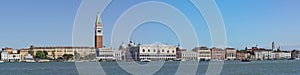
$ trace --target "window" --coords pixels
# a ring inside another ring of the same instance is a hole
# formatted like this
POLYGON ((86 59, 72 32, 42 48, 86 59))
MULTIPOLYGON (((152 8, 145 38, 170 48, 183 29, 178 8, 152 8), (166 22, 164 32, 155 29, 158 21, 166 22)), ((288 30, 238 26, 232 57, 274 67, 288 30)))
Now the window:
POLYGON ((148 49, 148 52, 150 52, 150 49, 148 49))
POLYGON ((143 52, 145 52, 145 49, 143 49, 143 52))
POLYGON ((100 30, 97 30, 98 33, 102 32, 102 30, 98 29, 100 30))
POLYGON ((174 53, 176 51, 173 50, 172 52, 174 53))
POLYGON ((164 49, 162 49, 162 52, 164 52, 164 49))
POLYGON ((155 48, 154 51, 155 52, 156 52, 155 48))
POLYGON ((166 52, 169 53, 169 50, 166 52))

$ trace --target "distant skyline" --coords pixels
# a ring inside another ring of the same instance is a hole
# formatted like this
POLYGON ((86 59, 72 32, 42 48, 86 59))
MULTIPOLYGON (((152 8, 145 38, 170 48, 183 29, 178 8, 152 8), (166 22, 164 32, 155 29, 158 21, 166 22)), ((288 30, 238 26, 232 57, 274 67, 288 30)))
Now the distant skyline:
MULTIPOLYGON (((225 24, 227 37, 227 47, 233 47, 239 49, 243 49, 247 46, 248 48, 257 45, 260 47, 271 48, 271 43, 274 41, 277 47, 280 46, 284 49, 300 49, 300 34, 299 36, 300 28, 300 9, 298 8, 300 5, 300 1, 296 0, 263 0, 265 1, 257 0, 229 1, 219 0, 215 0, 218 6, 223 18, 225 24)), ((0 32, 1 36, 0 41, 0 47, 24 48, 28 47, 32 44, 38 46, 68 46, 72 45, 72 31, 74 20, 78 7, 80 6, 81 0, 28 0, 24 1, 20 0, 17 1, 13 0, 4 0, 0 2, 1 15, 0 13, 0 32)), ((132 35, 131 39, 137 43, 143 43, 147 44, 156 42, 160 42, 164 44, 177 45, 178 39, 172 31, 165 27, 157 23, 146 23, 137 29, 132 35), (145 34, 158 35, 156 36, 150 36, 145 34)), ((190 2, 184 0, 180 1, 162 1, 175 7, 185 14, 194 26, 198 37, 200 46, 206 46, 211 47, 209 30, 202 16, 190 2)), ((114 23, 123 12, 132 5, 149 0, 140 0, 136 1, 120 0, 118 1, 114 0, 103 13, 108 13, 111 15, 101 15, 104 29, 104 46, 110 46, 110 40, 112 28, 114 23)), ((161 0, 153 0, 157 2, 161 0)), ((124 43, 128 43, 128 41, 124 41, 124 43)))

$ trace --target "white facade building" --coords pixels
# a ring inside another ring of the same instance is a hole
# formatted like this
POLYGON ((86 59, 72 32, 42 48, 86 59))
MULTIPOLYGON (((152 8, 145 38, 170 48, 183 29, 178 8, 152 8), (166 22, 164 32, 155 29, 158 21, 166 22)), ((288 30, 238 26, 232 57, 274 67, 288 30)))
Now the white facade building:
POLYGON ((121 50, 114 50, 114 57, 116 61, 120 61, 123 60, 123 55, 121 50))
POLYGON ((123 60, 122 56, 123 57, 122 51, 120 50, 114 50, 110 48, 98 48, 100 49, 96 49, 97 55, 96 54, 97 58, 96 56, 97 60, 104 61, 119 61, 123 60))
POLYGON ((110 61, 115 60, 115 59, 114 55, 115 56, 114 52, 115 51, 109 48, 98 48, 100 49, 96 49, 96 51, 97 55, 96 53, 97 58, 96 56, 97 60, 104 61, 110 61))
POLYGON ((7 51, 2 51, 1 54, 1 60, 6 61, 10 61, 8 59, 8 55, 9 55, 7 51))
POLYGON ((196 60, 196 61, 200 60, 198 58, 198 53, 197 52, 186 50, 188 51, 182 51, 179 53, 182 60, 192 61, 196 60))
POLYGON ((11 52, 13 53, 10 53, 6 51, 2 51, 1 54, 1 60, 12 62, 19 62, 20 60, 20 54, 17 54, 19 53, 15 50, 13 51, 11 52))
POLYGON ((192 50, 198 53, 198 60, 210 60, 211 58, 211 50, 209 48, 205 47, 197 47, 192 50))
POLYGON ((226 50, 226 59, 231 60, 237 59, 236 58, 236 49, 232 48, 228 48, 224 49, 226 50))
POLYGON ((176 57, 176 48, 175 46, 159 44, 149 44, 147 45, 131 45, 133 46, 129 47, 129 51, 126 51, 126 59, 130 61, 133 60, 140 60, 144 59, 155 60, 153 61, 158 60, 174 60, 176 57))
POLYGON ((291 58, 291 52, 272 52, 272 56, 270 56, 274 59, 287 59, 291 58))
POLYGON ((272 56, 272 50, 256 50, 258 51, 254 51, 255 56, 256 60, 263 60, 270 59, 274 59, 272 56))

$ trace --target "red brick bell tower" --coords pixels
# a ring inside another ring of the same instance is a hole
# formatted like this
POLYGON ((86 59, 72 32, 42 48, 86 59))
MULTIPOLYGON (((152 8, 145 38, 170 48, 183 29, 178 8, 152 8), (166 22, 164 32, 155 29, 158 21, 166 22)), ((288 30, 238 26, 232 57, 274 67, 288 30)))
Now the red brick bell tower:
POLYGON ((100 16, 100 13, 98 13, 98 14, 95 25, 95 48, 102 48, 103 46, 103 37, 102 28, 102 24, 100 16))

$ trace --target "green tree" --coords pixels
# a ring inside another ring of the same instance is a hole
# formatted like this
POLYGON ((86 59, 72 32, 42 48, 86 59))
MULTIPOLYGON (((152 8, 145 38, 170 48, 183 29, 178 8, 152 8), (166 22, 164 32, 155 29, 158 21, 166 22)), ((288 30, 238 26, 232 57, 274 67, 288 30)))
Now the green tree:
POLYGON ((56 56, 55 54, 55 50, 53 50, 52 53, 53 58, 56 59, 55 55, 56 56))
POLYGON ((86 56, 89 58, 87 59, 91 60, 96 59, 96 55, 94 54, 90 54, 86 56))
POLYGON ((37 51, 36 54, 36 58, 44 58, 44 52, 42 51, 37 51))
POLYGON ((80 54, 76 51, 74 51, 76 61, 77 60, 81 59, 80 58, 80 54))
POLYGON ((75 56, 72 54, 64 54, 63 56, 65 60, 66 61, 67 61, 73 58, 75 56))
POLYGON ((36 58, 40 58, 45 59, 47 58, 48 52, 46 51, 37 51, 36 56, 36 58))
POLYGON ((27 52, 33 56, 34 55, 34 51, 32 50, 30 50, 27 52))
POLYGON ((47 51, 43 51, 44 55, 44 58, 49 58, 47 57, 48 53, 47 51))

